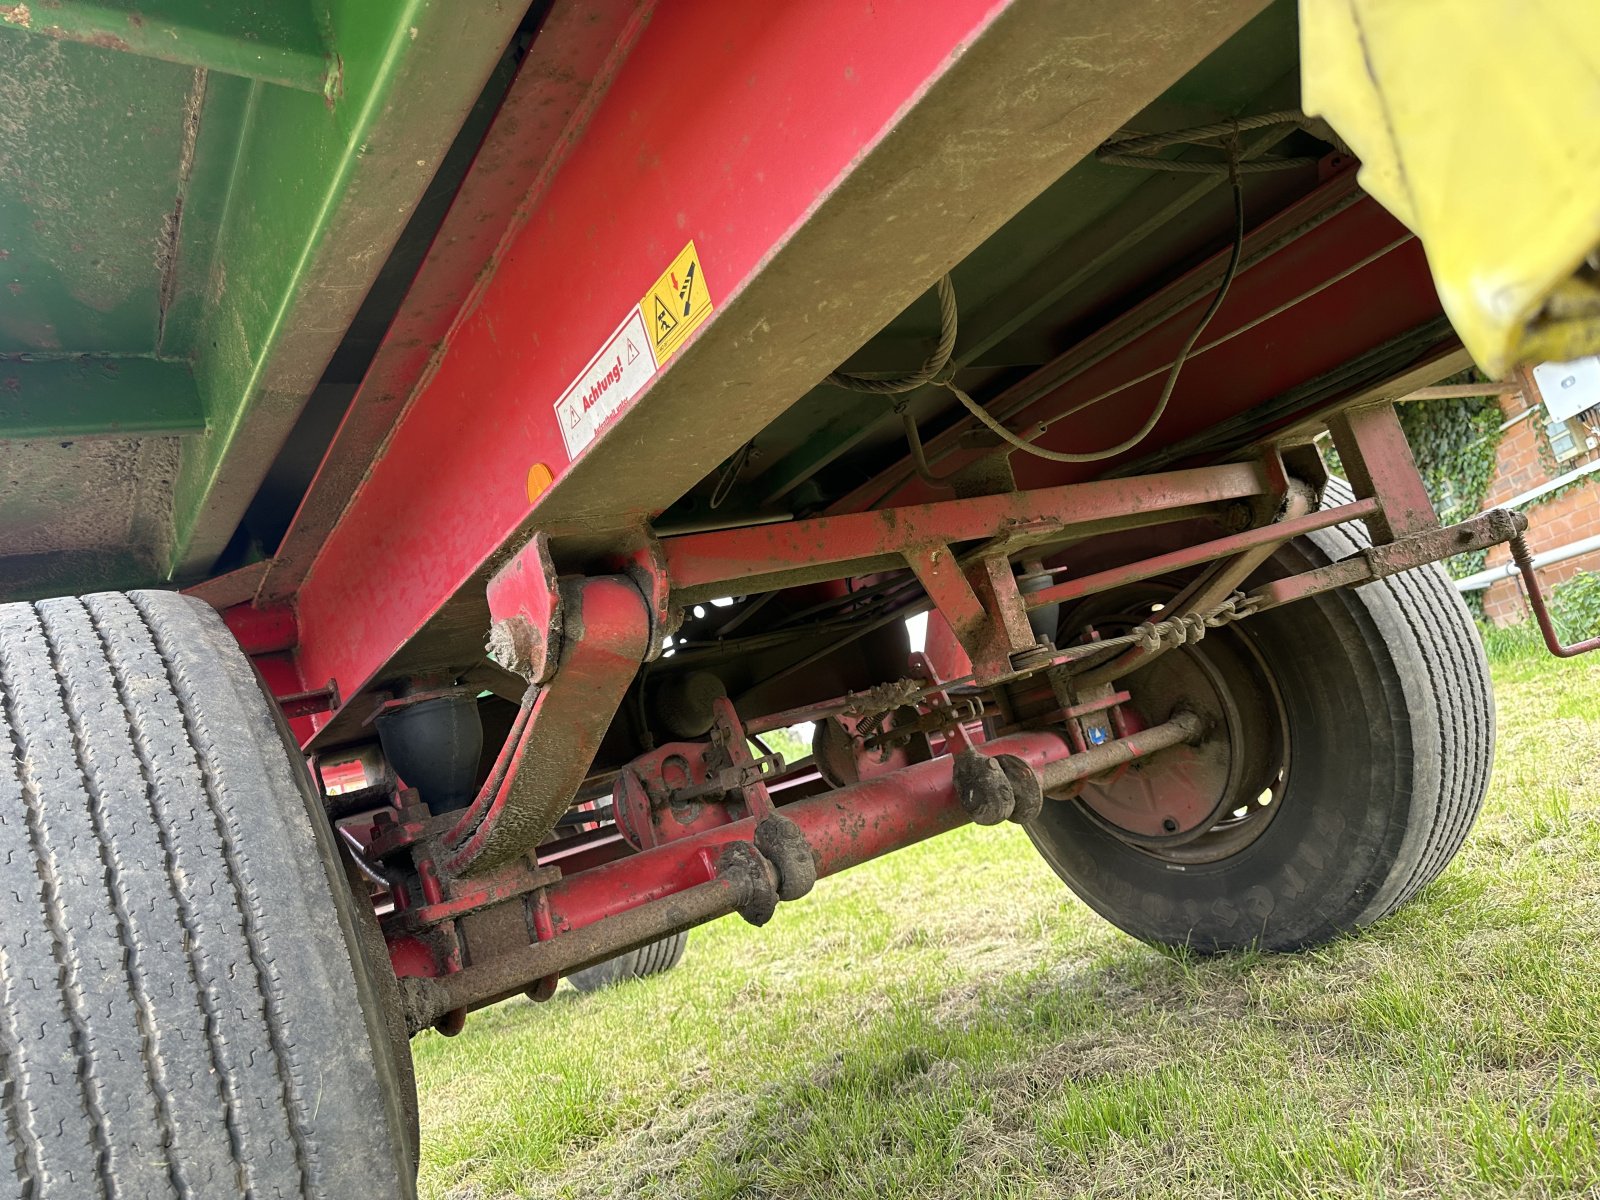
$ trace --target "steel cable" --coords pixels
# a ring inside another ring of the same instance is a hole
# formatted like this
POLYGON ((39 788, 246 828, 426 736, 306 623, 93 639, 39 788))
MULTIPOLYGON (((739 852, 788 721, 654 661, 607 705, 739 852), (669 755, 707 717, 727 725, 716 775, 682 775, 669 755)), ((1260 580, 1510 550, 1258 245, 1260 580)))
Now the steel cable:
POLYGON ((946 274, 935 284, 940 312, 940 336, 934 352, 919 369, 909 374, 881 379, 839 371, 830 374, 824 382, 853 391, 881 395, 895 395, 913 390, 935 380, 950 362, 954 349, 957 331, 957 310, 955 293, 950 275, 946 274))
POLYGON ((976 419, 997 436, 1016 448, 1048 461, 1066 463, 1085 463, 1103 461, 1117 456, 1138 445, 1151 433, 1166 411, 1180 373, 1192 349, 1225 300, 1237 272, 1244 241, 1244 211, 1241 186, 1236 175, 1232 180, 1235 216, 1235 232, 1229 260, 1220 284, 1209 305, 1180 350, 1169 371, 1159 398, 1140 428, 1127 438, 1113 446, 1090 452, 1060 452, 1044 449, 1020 437, 992 416, 963 391, 950 382, 943 384, 976 419))
MULTIPOLYGON (((941 322, 939 343, 933 355, 915 373, 887 379, 874 379, 837 371, 829 376, 827 382, 856 391, 880 395, 897 395, 930 383, 947 389, 970 414, 996 436, 1014 448, 1051 462, 1076 463, 1098 462, 1113 458, 1140 444, 1150 434, 1166 412, 1180 372, 1194 346, 1220 308, 1236 276, 1243 250, 1245 217, 1241 184, 1236 169, 1239 164, 1236 148, 1230 147, 1230 158, 1224 169, 1229 169, 1234 211, 1234 234, 1229 259, 1217 291, 1172 364, 1157 403, 1136 432, 1114 446, 1089 452, 1051 451, 1015 433, 991 415, 948 377, 938 378, 949 364, 958 333, 958 312, 953 283, 948 273, 938 283, 941 322)), ((931 486, 948 486, 957 471, 937 476, 927 461, 916 422, 903 401, 896 407, 902 417, 916 475, 931 486)), ((1149 135, 1143 142, 1170 135, 1149 135)), ((1040 436, 1047 428, 1041 425, 1033 435, 1040 436)), ((1219 127, 1200 127, 1202 133, 1219 127)), ((1263 124, 1277 123, 1257 118, 1263 124)))
POLYGON ((1159 158, 1160 151, 1176 145, 1203 145, 1220 140, 1234 142, 1239 133, 1275 126, 1290 125, 1304 128, 1307 118, 1299 111, 1285 110, 1166 132, 1125 136, 1105 142, 1096 152, 1097 160, 1108 165, 1184 173, 1219 174, 1261 173, 1316 165, 1321 160, 1314 156, 1244 159, 1233 146, 1225 146, 1229 158, 1224 161, 1205 161, 1159 158))

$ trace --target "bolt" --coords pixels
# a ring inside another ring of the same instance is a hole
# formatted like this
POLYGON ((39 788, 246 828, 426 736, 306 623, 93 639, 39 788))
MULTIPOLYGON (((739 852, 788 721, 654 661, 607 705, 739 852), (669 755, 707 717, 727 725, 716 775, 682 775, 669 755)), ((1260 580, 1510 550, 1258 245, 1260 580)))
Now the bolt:
POLYGON ((1228 506, 1223 515, 1223 526, 1230 533, 1239 533, 1251 528, 1255 523, 1254 512, 1251 505, 1242 501, 1236 501, 1228 506))

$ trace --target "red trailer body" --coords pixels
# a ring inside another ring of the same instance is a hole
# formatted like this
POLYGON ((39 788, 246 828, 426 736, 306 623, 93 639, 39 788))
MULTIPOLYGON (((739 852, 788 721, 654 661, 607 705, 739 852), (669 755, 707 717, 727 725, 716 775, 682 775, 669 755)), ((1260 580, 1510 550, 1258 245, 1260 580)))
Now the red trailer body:
MULTIPOLYGON (((825 876, 964 823, 1015 820, 1088 903, 1143 938, 1215 948, 1308 946, 1394 911, 1455 853, 1486 787, 1493 722, 1472 623, 1434 562, 1508 541, 1524 564, 1521 514, 1492 511, 1441 527, 1408 450, 1394 403, 1469 367, 1416 236, 1360 188, 1351 148, 1299 108, 1295 9, 1283 0, 1100 4, 1037 0, 538 3, 527 12, 416 1, 385 14, 311 2, 272 17, 171 0, 157 26, 65 0, 54 6, 0 6, 0 59, 42 81, 103 72, 108 96, 183 101, 182 126, 135 128, 83 103, 63 127, 111 129, 130 196, 148 182, 156 263, 98 257, 93 203, 55 204, 59 162, 22 135, 0 201, 35 217, 0 238, 14 302, 0 310, 0 426, 29 497, 1 520, 0 693, 21 755, 55 703, 77 740, 89 830, 117 857, 97 763, 138 762, 178 916, 192 932, 217 926, 188 888, 201 860, 223 864, 263 1000, 260 1031, 281 1066, 285 1194, 340 1194, 297 1090, 296 1020, 371 1050, 350 1078, 389 1107, 374 1187, 410 1187, 402 1102, 411 1033, 458 1030, 467 1013, 736 911, 758 925, 825 876), (352 999, 306 998, 263 949, 274 922, 256 898, 288 887, 345 957, 352 999), (215 619, 148 591, 32 603, 34 596, 178 586, 219 612, 299 744, 283 755, 215 619), (216 825, 194 849, 165 798, 187 786, 216 825), (238 779, 263 789, 278 833, 251 831, 238 779), (814 727, 797 762, 762 740, 802 723, 814 727), (310 809, 288 802, 300 756, 310 765, 310 809), (59 699, 28 698, 33 669, 60 676, 59 699), (129 715, 116 729, 94 723, 114 699, 129 715), (927 614, 926 647, 908 641, 907 621, 927 614), (160 729, 188 739, 163 759, 160 729)), ((221 943, 189 964, 234 1139, 233 1169, 263 1194, 278 1165, 252 1166, 212 972, 221 943)), ((16 810, 42 863, 75 814, 20 775, 16 810)), ((102 1179, 144 1161, 93 1125, 102 1179)), ((138 947, 139 905, 117 876, 105 901, 138 947)), ((40 1179, 69 1178, 48 1146, 11 1131, 40 1179)), ((71 1049, 93 1040, 76 981, 64 991, 71 1049)), ((47 872, 39 912, 65 911, 47 872)))

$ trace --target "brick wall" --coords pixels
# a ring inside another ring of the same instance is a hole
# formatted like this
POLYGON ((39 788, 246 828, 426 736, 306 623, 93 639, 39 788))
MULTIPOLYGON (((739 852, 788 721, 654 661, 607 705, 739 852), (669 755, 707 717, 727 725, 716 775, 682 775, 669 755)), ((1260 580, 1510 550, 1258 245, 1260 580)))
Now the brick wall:
MULTIPOLYGON (((1485 502, 1485 508, 1496 506, 1600 456, 1600 452, 1588 451, 1555 467, 1545 445, 1541 409, 1506 429, 1498 448, 1497 472, 1485 502)), ((1600 468, 1587 482, 1569 489, 1551 501, 1536 501, 1522 508, 1531 522, 1526 540, 1535 554, 1600 534, 1600 468)), ((1484 595, 1485 614, 1496 624, 1521 622, 1527 614, 1519 582, 1513 578, 1495 582, 1484 595)), ((1600 551, 1541 568, 1538 574, 1545 592, 1582 570, 1600 572, 1600 551)), ((1529 403, 1522 395, 1501 397, 1501 404, 1507 420, 1527 411, 1529 403)), ((1510 561, 1509 549, 1502 546, 1489 551, 1489 567, 1510 561)))

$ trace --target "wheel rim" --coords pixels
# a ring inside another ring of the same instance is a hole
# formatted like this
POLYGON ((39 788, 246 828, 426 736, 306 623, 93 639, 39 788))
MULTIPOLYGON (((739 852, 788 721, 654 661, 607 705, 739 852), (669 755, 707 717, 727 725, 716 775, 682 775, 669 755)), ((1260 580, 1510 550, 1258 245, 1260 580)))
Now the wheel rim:
MULTIPOLYGON (((1098 828, 1143 853, 1180 866, 1216 862, 1240 853, 1264 833, 1281 809, 1289 772, 1287 715, 1275 678, 1249 637, 1235 625, 1212 631, 1202 640, 1169 651, 1116 684, 1130 693, 1130 730, 1164 722, 1180 705, 1205 717, 1207 732, 1197 745, 1176 747, 1085 783, 1072 800, 1098 828)), ((1069 618, 1074 629, 1091 623, 1105 634, 1123 633, 1162 610, 1177 588, 1153 583, 1094 606, 1099 611, 1076 610, 1069 618)))

